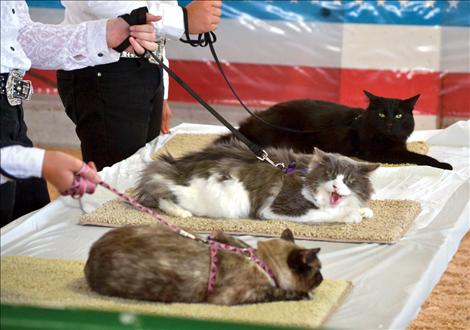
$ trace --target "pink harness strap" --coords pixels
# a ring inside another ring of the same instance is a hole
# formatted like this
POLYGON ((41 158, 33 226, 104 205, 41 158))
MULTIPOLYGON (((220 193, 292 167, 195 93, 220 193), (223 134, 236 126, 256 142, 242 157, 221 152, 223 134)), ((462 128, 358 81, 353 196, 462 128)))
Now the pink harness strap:
POLYGON ((260 259, 255 255, 255 249, 251 248, 241 248, 219 242, 213 240, 213 237, 209 236, 208 238, 210 246, 210 257, 211 261, 210 266, 210 271, 207 291, 209 296, 211 296, 213 292, 216 279, 217 275, 217 265, 218 259, 217 255, 219 250, 224 250, 241 254, 246 256, 253 261, 273 279, 274 283, 277 284, 275 277, 271 269, 260 259))
MULTIPOLYGON (((149 214, 160 222, 167 226, 173 231, 183 236, 209 245, 210 259, 210 270, 208 282, 208 298, 213 292, 217 274, 217 256, 218 250, 224 250, 244 255, 254 262, 270 276, 277 285, 275 277, 271 269, 260 259, 255 254, 256 249, 250 248, 241 248, 215 241, 213 237, 209 236, 207 240, 201 238, 184 230, 179 228, 173 224, 166 221, 158 214, 151 209, 144 206, 131 197, 119 191, 103 181, 98 183, 98 184, 111 191, 136 208, 141 211, 149 214)), ((88 166, 85 164, 75 175, 72 187, 61 194, 64 195, 70 195, 73 197, 81 197, 86 192, 91 193, 95 191, 96 184, 87 180, 84 176, 89 170, 88 166)))

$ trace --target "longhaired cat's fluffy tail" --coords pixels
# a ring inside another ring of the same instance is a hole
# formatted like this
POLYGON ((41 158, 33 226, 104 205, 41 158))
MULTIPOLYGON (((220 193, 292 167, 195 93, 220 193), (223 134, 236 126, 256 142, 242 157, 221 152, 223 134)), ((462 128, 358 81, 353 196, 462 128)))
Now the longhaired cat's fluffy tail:
POLYGON ((155 208, 158 207, 159 199, 162 198, 173 199, 174 197, 170 190, 168 189, 171 176, 172 177, 178 176, 178 170, 174 165, 177 161, 171 154, 168 153, 160 155, 156 161, 152 161, 142 172, 138 181, 134 195, 138 202, 146 206, 155 208))

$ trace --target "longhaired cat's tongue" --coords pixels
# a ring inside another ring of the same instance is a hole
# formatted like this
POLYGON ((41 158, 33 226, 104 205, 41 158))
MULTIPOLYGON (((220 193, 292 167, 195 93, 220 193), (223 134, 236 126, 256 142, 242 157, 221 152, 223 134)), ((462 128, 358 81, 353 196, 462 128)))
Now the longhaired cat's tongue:
POLYGON ((330 204, 335 205, 339 204, 342 199, 342 196, 335 192, 332 192, 330 195, 330 204))

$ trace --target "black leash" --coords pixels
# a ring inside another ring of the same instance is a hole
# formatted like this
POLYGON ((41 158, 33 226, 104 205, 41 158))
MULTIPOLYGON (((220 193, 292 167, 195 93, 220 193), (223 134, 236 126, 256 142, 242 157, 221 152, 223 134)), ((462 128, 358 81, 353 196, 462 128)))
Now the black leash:
POLYGON ((273 166, 282 169, 286 168, 284 163, 274 163, 269 157, 268 153, 258 145, 254 143, 236 129, 222 116, 203 99, 187 84, 175 73, 162 62, 156 55, 151 52, 146 51, 146 53, 152 57, 174 80, 194 98, 217 119, 225 126, 241 141, 254 153, 259 160, 267 162, 273 166))
POLYGON ((293 129, 286 127, 280 126, 270 123, 259 116, 254 112, 248 108, 235 90, 230 82, 227 77, 220 62, 216 52, 213 44, 217 41, 216 33, 212 32, 208 32, 203 34, 199 34, 197 40, 191 39, 188 30, 188 22, 187 9, 182 6, 185 28, 185 35, 186 39, 181 38, 180 41, 188 44, 194 47, 204 47, 209 46, 210 50, 218 69, 232 93, 246 112, 247 112, 253 117, 264 124, 272 128, 298 134, 310 134, 319 132, 319 130, 299 130, 293 129))

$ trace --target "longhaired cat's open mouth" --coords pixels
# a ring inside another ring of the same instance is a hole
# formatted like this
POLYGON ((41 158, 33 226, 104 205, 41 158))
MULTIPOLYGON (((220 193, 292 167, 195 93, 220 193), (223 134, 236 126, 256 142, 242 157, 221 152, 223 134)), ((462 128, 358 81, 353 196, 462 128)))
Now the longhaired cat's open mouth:
POLYGON ((335 206, 339 204, 342 200, 344 196, 341 195, 336 192, 331 192, 330 197, 330 204, 335 206))

